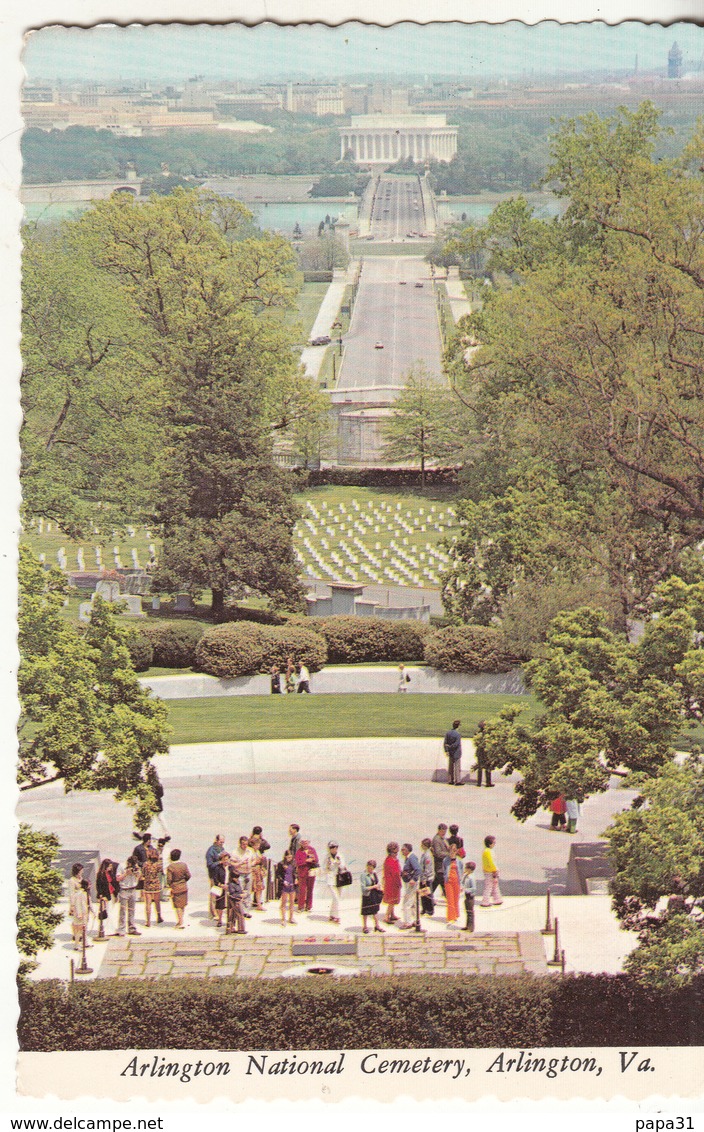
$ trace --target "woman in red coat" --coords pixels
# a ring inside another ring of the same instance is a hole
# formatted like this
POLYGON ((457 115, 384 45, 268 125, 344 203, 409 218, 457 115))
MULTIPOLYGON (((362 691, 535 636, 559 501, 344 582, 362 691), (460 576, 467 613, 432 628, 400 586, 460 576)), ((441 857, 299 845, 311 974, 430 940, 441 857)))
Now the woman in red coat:
POLYGON ((394 913, 394 907, 400 902, 402 888, 401 869, 398 859, 399 847, 398 843, 392 842, 387 845, 387 856, 383 865, 383 902, 388 906, 384 922, 391 924, 399 919, 394 913))

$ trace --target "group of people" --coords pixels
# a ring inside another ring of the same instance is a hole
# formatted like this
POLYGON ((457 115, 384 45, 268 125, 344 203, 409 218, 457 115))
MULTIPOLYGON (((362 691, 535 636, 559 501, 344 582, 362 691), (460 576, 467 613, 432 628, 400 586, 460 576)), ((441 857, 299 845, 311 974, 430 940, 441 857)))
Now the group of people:
MULTIPOLYGON (((217 834, 205 857, 210 889, 210 914, 220 928, 225 920, 227 933, 246 934, 245 920, 252 917, 252 910, 263 911, 267 898, 279 901, 281 926, 298 923, 294 916, 312 912, 316 880, 320 875, 329 904, 329 922, 340 924, 340 891, 354 881, 336 840, 330 840, 322 859, 309 839, 301 835, 300 826, 293 822, 288 829, 289 844, 273 870, 266 854, 270 847, 258 825, 250 835, 241 835, 236 851, 227 851, 223 835, 217 834)), ((473 931, 476 890, 476 862, 468 860, 458 826, 440 823, 434 838, 423 838, 418 856, 410 843, 390 842, 380 872, 374 857, 368 860, 360 878, 363 932, 386 930, 379 921, 382 904, 387 908, 382 922, 404 929, 414 928, 420 915, 433 916, 435 911, 435 893, 439 887, 445 896, 447 924, 455 927, 460 917, 460 901, 463 896, 466 922, 462 930, 473 931), (403 915, 395 914, 400 903, 403 915)), ((494 858, 495 836, 486 836, 481 859, 484 882, 481 906, 486 907, 502 904, 497 865, 494 858)))
MULTIPOLYGON (((464 786, 462 770, 462 749, 461 722, 458 718, 452 722, 452 726, 446 733, 443 740, 443 748, 448 759, 448 781, 451 786, 464 786)), ((491 766, 487 759, 481 739, 486 722, 482 720, 478 724, 477 736, 475 738, 475 752, 477 776, 477 786, 481 787, 483 778, 486 787, 493 787, 491 776, 491 766)))
POLYGON ((301 661, 297 667, 291 655, 287 660, 286 667, 282 670, 278 665, 273 664, 270 669, 270 686, 272 694, 310 693, 310 672, 307 666, 301 661))
POLYGON ((164 924, 162 901, 170 897, 176 916, 176 928, 184 929, 184 914, 188 901, 188 885, 191 875, 179 849, 172 849, 165 864, 164 856, 169 837, 161 837, 155 844, 151 833, 137 834, 138 842, 132 853, 121 863, 106 857, 101 860, 95 879, 95 899, 97 903, 97 913, 84 865, 78 861, 73 865, 69 882, 69 910, 75 949, 82 949, 91 917, 103 922, 108 921, 110 909, 116 906, 119 910, 116 936, 141 935, 136 924, 136 906, 139 897, 143 897, 146 928, 151 927, 153 916, 157 924, 164 924))

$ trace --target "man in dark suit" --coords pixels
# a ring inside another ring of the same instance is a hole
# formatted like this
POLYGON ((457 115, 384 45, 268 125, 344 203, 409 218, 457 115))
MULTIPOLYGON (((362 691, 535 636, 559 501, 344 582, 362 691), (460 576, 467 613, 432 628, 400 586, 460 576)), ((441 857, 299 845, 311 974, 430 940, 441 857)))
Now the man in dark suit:
POLYGON ((443 741, 443 746, 448 758, 448 780, 451 785, 462 785, 461 776, 461 768, 462 746, 461 736, 459 730, 461 724, 461 720, 454 720, 452 727, 446 734, 443 741))

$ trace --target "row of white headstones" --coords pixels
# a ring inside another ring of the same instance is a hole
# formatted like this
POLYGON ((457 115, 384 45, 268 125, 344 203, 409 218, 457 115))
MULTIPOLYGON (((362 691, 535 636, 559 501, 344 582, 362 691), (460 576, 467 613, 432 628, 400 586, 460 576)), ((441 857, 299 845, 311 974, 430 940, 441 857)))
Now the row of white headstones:
POLYGON ((297 557, 306 574, 312 579, 341 582, 388 583, 409 586, 437 586, 440 582, 440 571, 450 563, 450 556, 438 546, 425 541, 424 550, 419 549, 419 534, 434 532, 445 536, 454 524, 456 516, 453 508, 419 507, 415 514, 399 503, 395 505, 368 501, 364 507, 354 499, 348 508, 342 503, 332 506, 323 501, 318 508, 310 499, 306 504, 306 514, 297 528, 297 557), (390 536, 387 547, 371 539, 372 535, 390 536))
MULTIPOLYGON (((122 548, 118 545, 112 545, 112 561, 109 566, 105 563, 102 545, 95 545, 88 549, 81 546, 76 547, 70 561, 65 546, 58 547, 55 557, 58 567, 63 571, 70 571, 75 569, 80 572, 106 568, 125 569, 125 564, 122 559, 122 548)), ((39 535, 51 534, 56 525, 39 517, 39 519, 30 521, 30 529, 35 529, 39 535)), ((128 568, 139 570, 144 564, 140 560, 138 547, 134 546, 129 549, 131 562, 128 568)), ((143 534, 148 543, 148 550, 151 557, 156 558, 156 548, 150 531, 145 528, 143 534)), ((127 526, 126 531, 128 538, 133 539, 137 537, 136 529, 132 526, 127 526)), ((100 535, 99 528, 91 524, 91 530, 94 535, 100 535)), ((41 562, 46 562, 47 556, 43 552, 38 555, 41 562)))

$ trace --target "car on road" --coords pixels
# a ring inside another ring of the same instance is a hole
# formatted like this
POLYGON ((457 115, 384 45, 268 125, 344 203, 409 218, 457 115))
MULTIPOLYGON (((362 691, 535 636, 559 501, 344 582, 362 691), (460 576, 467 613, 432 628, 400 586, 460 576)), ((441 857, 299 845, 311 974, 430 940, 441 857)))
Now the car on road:
POLYGON ((406 285, 408 281, 404 280, 399 280, 399 285, 406 285))
POLYGON ((312 346, 322 346, 327 345, 331 343, 331 337, 328 335, 322 335, 315 338, 311 339, 310 344, 312 346))
POLYGON ((374 348, 378 350, 384 348, 384 344, 381 342, 376 342, 374 348))
POLYGON ((415 283, 415 287, 418 288, 423 288, 424 285, 423 282, 418 281, 415 283))

